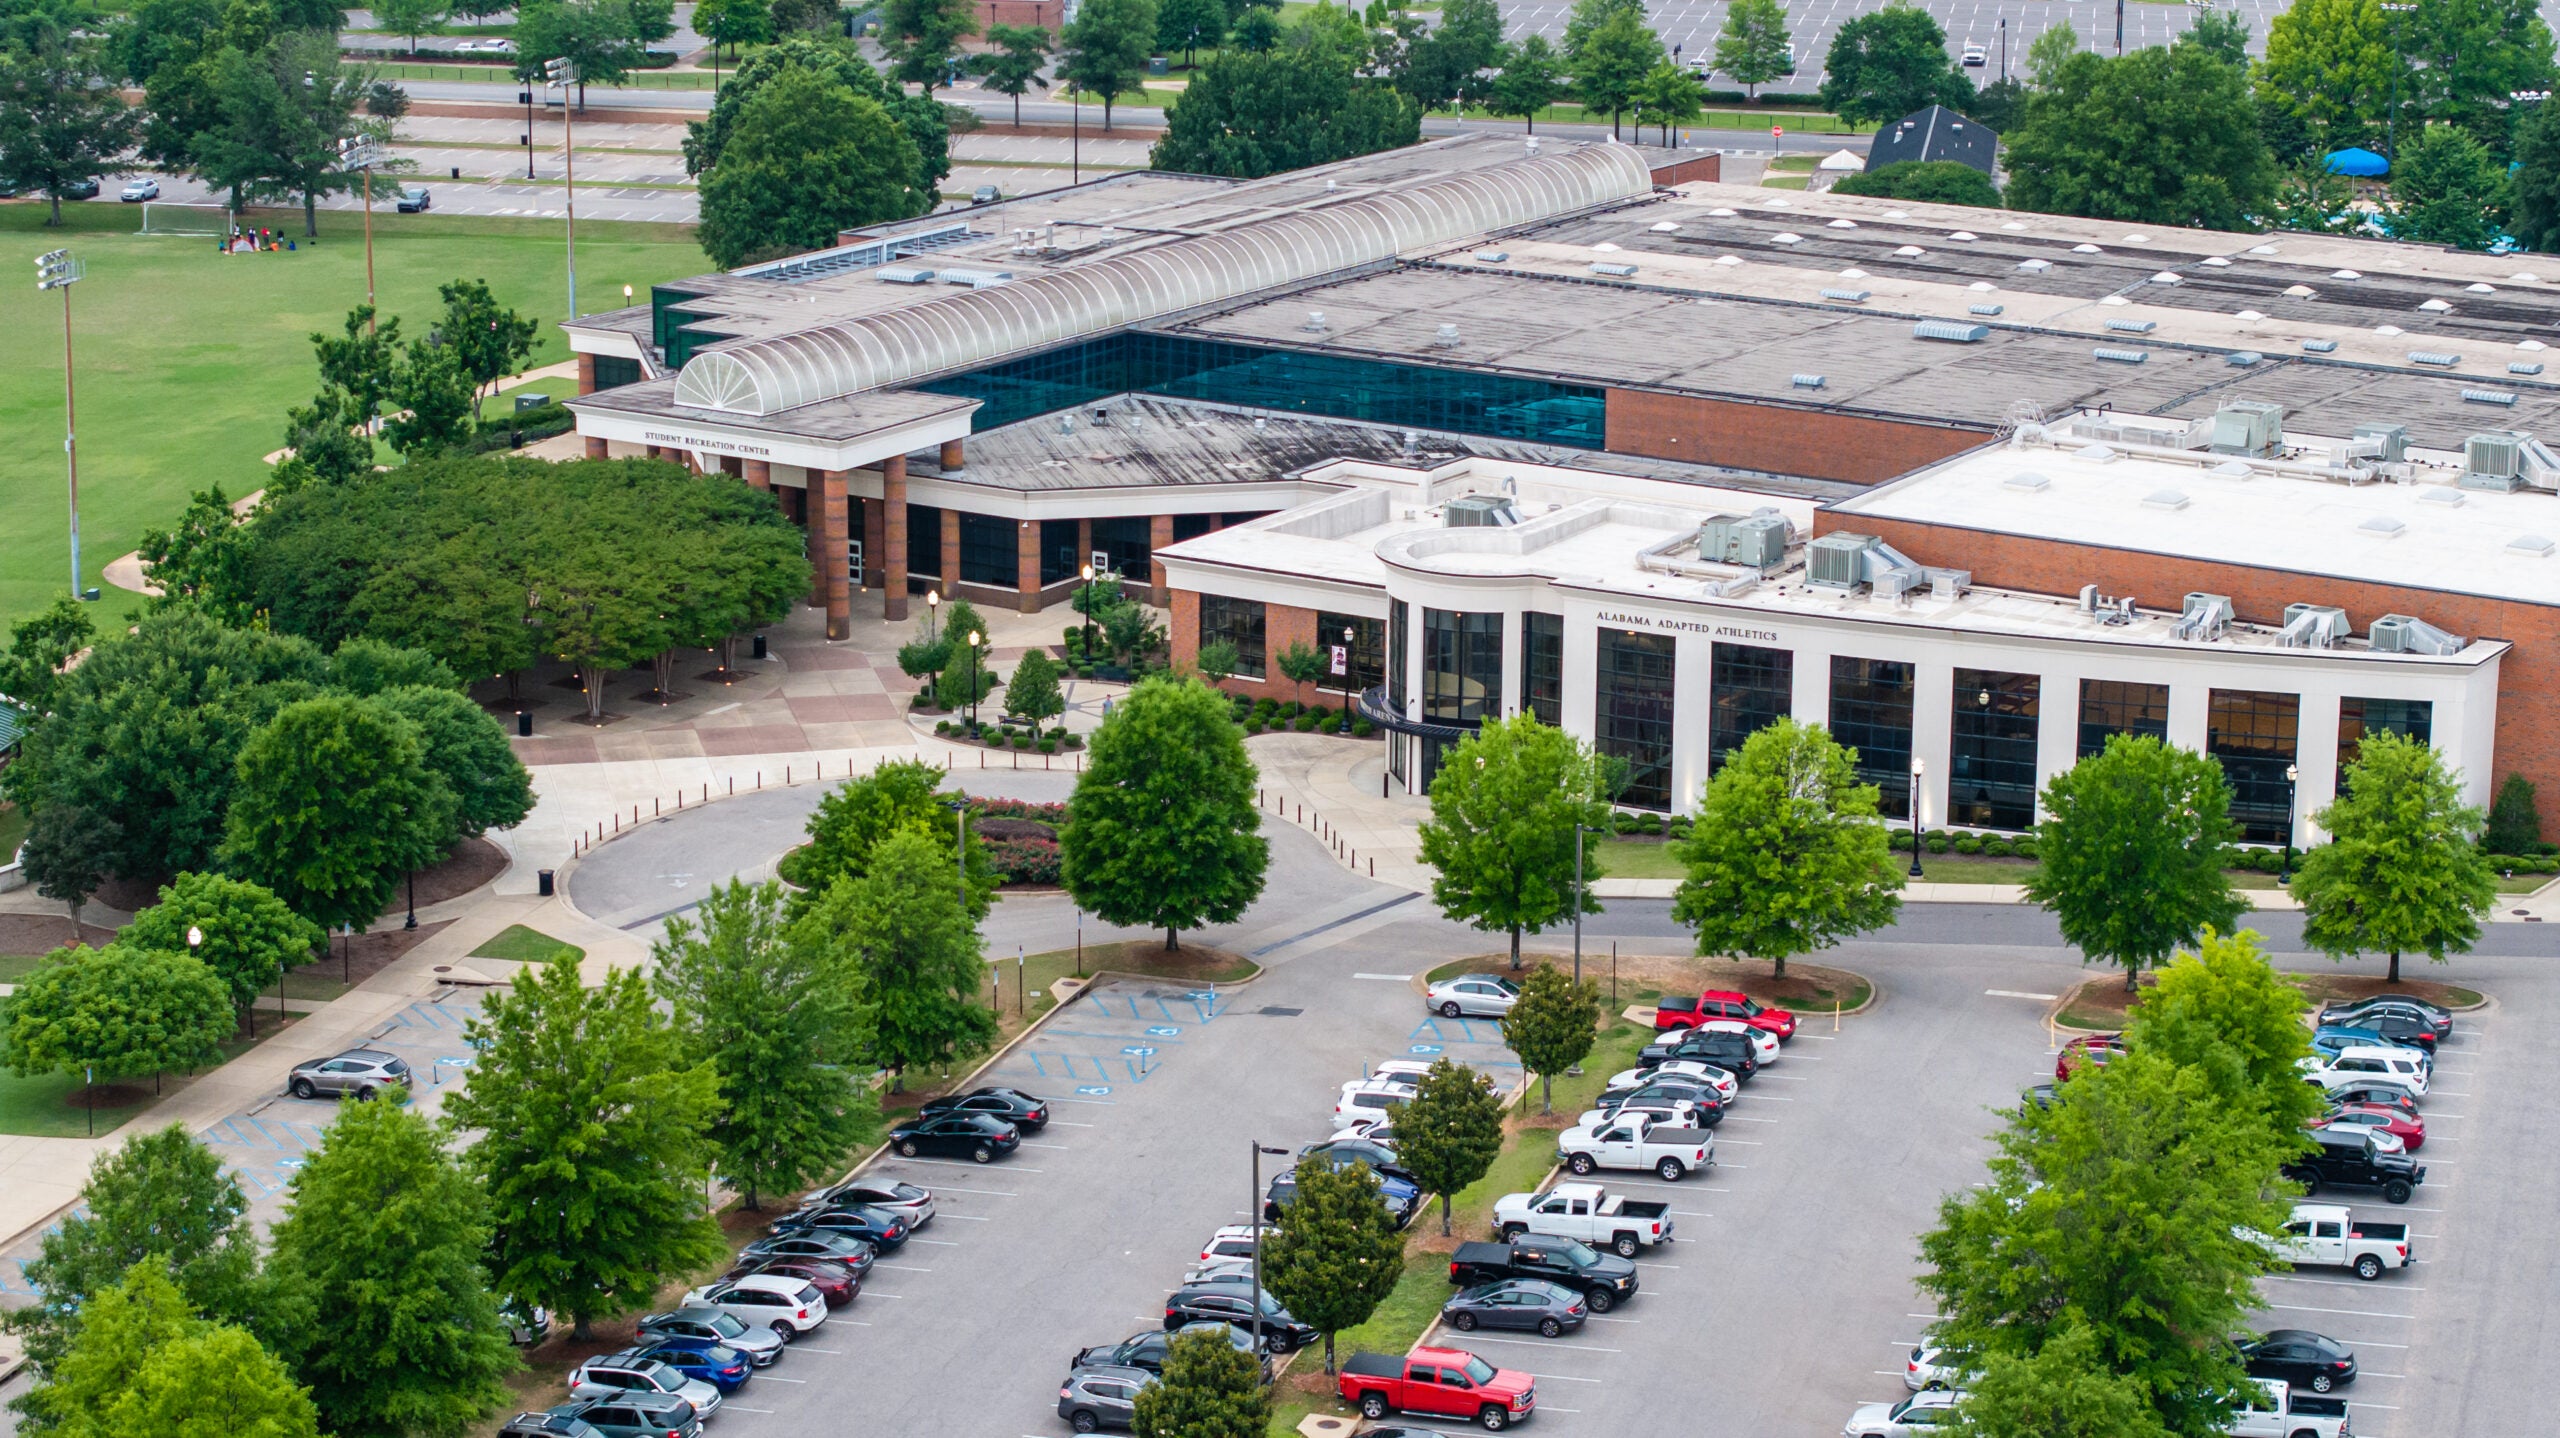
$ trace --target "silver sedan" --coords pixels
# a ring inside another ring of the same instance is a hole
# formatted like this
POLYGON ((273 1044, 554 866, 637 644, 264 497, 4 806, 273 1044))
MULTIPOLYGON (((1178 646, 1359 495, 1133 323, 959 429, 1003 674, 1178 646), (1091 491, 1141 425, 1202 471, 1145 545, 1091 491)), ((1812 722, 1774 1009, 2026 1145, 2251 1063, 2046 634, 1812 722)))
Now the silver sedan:
POLYGON ((1445 1017, 1477 1016, 1498 1018, 1507 1014, 1518 998, 1518 986, 1506 978, 1488 974, 1462 974, 1431 985, 1426 992, 1426 1007, 1445 1017))

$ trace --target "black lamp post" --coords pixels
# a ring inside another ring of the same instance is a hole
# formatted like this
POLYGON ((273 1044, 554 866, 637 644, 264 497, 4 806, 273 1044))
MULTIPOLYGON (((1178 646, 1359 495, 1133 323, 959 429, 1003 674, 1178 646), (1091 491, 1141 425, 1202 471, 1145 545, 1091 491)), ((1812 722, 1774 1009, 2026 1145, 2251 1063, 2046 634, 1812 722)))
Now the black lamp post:
POLYGON ((972 632, 963 638, 969 655, 969 692, 968 723, 973 732, 977 727, 976 711, 979 697, 979 691, 976 683, 978 666, 978 652, 985 642, 984 633, 972 632))
POLYGON ((2289 885, 2294 847, 2298 786, 2298 765, 2288 764, 2285 771, 2288 788, 2287 806, 2288 812, 2283 858, 2278 881, 2280 885, 2289 885))
POLYGON ((1265 1155, 1286 1157, 1289 1151, 1284 1147, 1263 1146, 1256 1139, 1252 1144, 1252 1190, 1247 1211, 1252 1227, 1253 1296, 1252 1339, 1258 1362, 1266 1362, 1262 1326, 1262 1220, 1263 1190, 1260 1178, 1259 1159, 1265 1155))
POLYGON ((1915 756, 1911 762, 1909 800, 1912 840, 1912 856, 1907 875, 1913 879, 1923 878, 1921 855, 1923 844, 1922 807, 1925 760, 1915 756))

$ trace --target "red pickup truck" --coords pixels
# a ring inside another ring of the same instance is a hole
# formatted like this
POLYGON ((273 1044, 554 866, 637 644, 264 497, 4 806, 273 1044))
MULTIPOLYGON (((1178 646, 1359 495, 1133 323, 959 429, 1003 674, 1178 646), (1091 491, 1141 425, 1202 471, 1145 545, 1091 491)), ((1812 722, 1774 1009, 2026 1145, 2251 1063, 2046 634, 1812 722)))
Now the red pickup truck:
POLYGON ((1342 1364, 1338 1382, 1339 1395, 1372 1421, 1385 1417, 1390 1410, 1460 1418, 1494 1432, 1532 1416, 1535 1406, 1534 1379, 1525 1372, 1498 1369, 1468 1351, 1439 1348, 1417 1348, 1406 1355, 1356 1353, 1342 1364))
POLYGON ((1665 998, 1657 1005, 1654 1026, 1657 1031, 1691 1028, 1705 1022, 1721 1020, 1741 1023, 1766 1032, 1783 1042, 1792 1038, 1798 1021, 1790 1011, 1761 1005, 1740 992, 1707 990, 1696 999, 1665 998))

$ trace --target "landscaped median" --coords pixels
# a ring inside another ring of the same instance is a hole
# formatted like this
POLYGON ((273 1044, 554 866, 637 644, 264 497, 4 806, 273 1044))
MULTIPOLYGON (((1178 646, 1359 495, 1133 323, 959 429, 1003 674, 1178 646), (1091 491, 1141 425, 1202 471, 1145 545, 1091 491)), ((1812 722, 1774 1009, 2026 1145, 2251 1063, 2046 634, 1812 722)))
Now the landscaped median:
MULTIPOLYGON (((2338 973, 2286 973, 2281 976, 2302 991, 2314 1009, 2325 1004, 2354 1002, 2385 993, 2409 995, 2452 1012, 2480 1009, 2489 1001, 2480 991, 2435 980, 2405 978, 2395 983, 2370 975, 2338 973)), ((2083 980, 2062 994, 2049 1017, 2055 1030, 2075 1032, 2107 1032, 2123 1030, 2140 998, 2156 986, 2156 972, 2143 973, 2137 993, 2126 992, 2121 971, 2113 969, 2083 980)))

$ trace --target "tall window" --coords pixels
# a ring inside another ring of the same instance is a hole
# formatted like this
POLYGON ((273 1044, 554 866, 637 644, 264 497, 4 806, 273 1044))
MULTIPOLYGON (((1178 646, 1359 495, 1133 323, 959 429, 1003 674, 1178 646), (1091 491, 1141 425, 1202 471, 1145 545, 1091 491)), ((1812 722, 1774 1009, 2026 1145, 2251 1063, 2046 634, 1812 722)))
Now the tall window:
POLYGON ((2103 752, 2107 739, 2117 734, 2148 735, 2165 741, 2168 731, 2169 686, 2083 679, 2081 686, 2077 754, 2082 758, 2103 752))
POLYGON ((594 382, 596 391, 601 392, 613 388, 639 383, 643 377, 640 363, 635 359, 606 355, 599 355, 594 358, 594 382))
POLYGON ((1172 531, 1174 540, 1178 542, 1207 535, 1215 528, 1215 517, 1207 514, 1184 514, 1172 516, 1172 531))
POLYGON ((1019 585, 1019 536, 1018 521, 963 512, 960 516, 960 579, 966 583, 1011 589, 1019 585))
POLYGON ((936 507, 910 503, 908 507, 908 569, 911 574, 942 579, 942 510, 936 507))
POLYGON ((2346 767, 2359 756, 2362 740, 2369 734, 2384 732, 2396 733, 2422 744, 2431 743, 2432 704, 2428 701, 2376 699, 2348 697, 2341 700, 2338 736, 2338 792, 2346 791, 2346 767))
POLYGON ((2295 765, 2298 746, 2299 702, 2298 695, 2217 689, 2210 692, 2207 751, 2219 759, 2233 791, 2230 814, 2248 842, 2271 844, 2289 843, 2293 832, 2295 782, 2286 772, 2295 765))
POLYGON ((1330 667, 1332 648, 1345 645, 1345 631, 1353 636, 1347 644, 1349 665, 1348 684, 1351 691, 1363 691, 1382 682, 1385 668, 1385 622, 1378 619, 1320 611, 1317 615, 1315 648, 1327 659, 1327 669, 1317 688, 1339 690, 1345 686, 1346 677, 1333 674, 1330 667))
POLYGON ((1142 586, 1150 583, 1151 541, 1151 520, 1145 517, 1096 518, 1092 524, 1093 547, 1106 555, 1112 570, 1129 582, 1142 586))
POLYGON ((1711 652, 1710 773, 1720 769, 1752 733, 1790 714, 1792 695, 1792 651, 1761 647, 1716 643, 1711 652))
POLYGON ((2032 827, 2035 809, 2040 680, 2038 676, 1958 668, 1954 673, 1949 789, 1949 822, 1976 827, 2021 830, 2032 827))
POLYGON ((1522 614, 1523 709, 1547 725, 1562 724, 1563 616, 1531 611, 1522 614))
POLYGON ((1855 750, 1858 778, 1879 788, 1879 813, 1886 817, 1909 818, 1911 782, 1910 772, 1916 667, 1911 663, 1833 656, 1828 726, 1837 741, 1855 750))
POLYGON ((1671 808, 1671 771, 1673 742, 1675 647, 1672 636, 1602 628, 1598 629, 1595 744, 1599 752, 1626 760, 1629 781, 1619 800, 1632 807, 1663 810, 1671 808))
POLYGON ((1222 639, 1235 647, 1237 677, 1260 679, 1265 675, 1265 606, 1260 602, 1202 593, 1199 610, 1199 643, 1204 646, 1222 639))
POLYGON ((1073 520, 1042 520, 1041 525, 1039 582, 1043 587, 1077 578, 1087 557, 1078 551, 1078 523, 1073 520))
POLYGON ((1389 705, 1398 718, 1409 717, 1407 709, 1409 644, 1409 610, 1403 600, 1391 600, 1388 625, 1387 660, 1387 682, 1389 705))
POLYGON ((1503 616, 1499 613, 1465 613, 1424 609, 1423 690, 1423 719, 1436 723, 1475 726, 1487 717, 1500 717, 1503 616))

